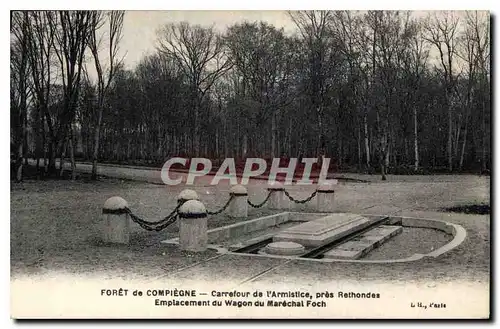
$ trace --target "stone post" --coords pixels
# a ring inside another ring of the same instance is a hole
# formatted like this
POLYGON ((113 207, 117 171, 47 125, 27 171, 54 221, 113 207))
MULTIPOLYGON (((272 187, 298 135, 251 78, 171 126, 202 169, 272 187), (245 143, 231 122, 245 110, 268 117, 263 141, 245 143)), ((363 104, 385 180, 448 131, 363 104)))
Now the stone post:
POLYGON ((199 198, 197 192, 193 190, 189 189, 184 189, 178 194, 177 199, 178 203, 184 202, 190 200, 199 200, 199 198))
POLYGON ((229 216, 237 218, 246 218, 248 215, 248 193, 246 187, 242 185, 238 184, 231 187, 230 192, 230 196, 232 196, 231 202, 229 206, 229 216))
POLYGON ((128 244, 130 237, 130 220, 128 212, 128 203, 122 197, 115 196, 106 200, 102 209, 104 224, 103 231, 103 242, 108 243, 128 244))
POLYGON ((179 246, 181 250, 198 252, 205 251, 207 248, 208 235, 207 234, 207 212, 205 207, 201 201, 197 200, 188 200, 178 209, 179 219, 179 246))
POLYGON ((334 199, 334 185, 330 183, 326 183, 318 186, 317 189, 317 196, 316 194, 317 202, 317 212, 332 212, 335 210, 334 199))
MULTIPOLYGON (((199 200, 199 197, 196 191, 189 189, 184 189, 178 194, 177 199, 177 204, 181 204, 184 203, 189 200, 199 200)), ((180 223, 178 220, 176 224, 179 229, 180 227, 180 223)))
POLYGON ((282 183, 278 182, 272 182, 267 188, 268 192, 272 192, 269 199, 269 204, 268 208, 271 209, 279 210, 281 209, 285 209, 288 203, 287 203, 285 199, 284 186, 282 183))

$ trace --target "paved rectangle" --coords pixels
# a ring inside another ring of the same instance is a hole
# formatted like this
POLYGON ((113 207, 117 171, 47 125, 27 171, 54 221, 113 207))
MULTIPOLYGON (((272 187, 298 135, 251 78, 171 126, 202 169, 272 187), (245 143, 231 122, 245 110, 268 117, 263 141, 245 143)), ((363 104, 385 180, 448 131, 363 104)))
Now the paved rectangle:
POLYGON ((356 231, 365 228, 373 222, 370 219, 356 214, 342 213, 336 213, 317 219, 286 229, 273 237, 273 241, 292 241, 303 245, 306 247, 317 247, 332 242, 356 231))
POLYGON ((382 225, 364 233, 358 238, 346 242, 325 253, 323 258, 336 259, 357 259, 367 254, 368 252, 377 247, 392 237, 402 232, 402 226, 397 226, 382 225))

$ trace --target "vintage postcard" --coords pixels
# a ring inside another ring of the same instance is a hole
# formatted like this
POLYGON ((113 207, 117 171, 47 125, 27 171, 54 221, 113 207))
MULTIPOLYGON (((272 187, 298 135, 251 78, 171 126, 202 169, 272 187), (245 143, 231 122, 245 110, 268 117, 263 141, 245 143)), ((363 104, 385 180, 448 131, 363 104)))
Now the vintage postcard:
POLYGON ((491 55, 490 11, 323 10, 297 11, 59 11, 11 11, 10 42, 10 267, 11 318, 22 319, 489 319, 491 274, 490 173, 492 164, 491 55))

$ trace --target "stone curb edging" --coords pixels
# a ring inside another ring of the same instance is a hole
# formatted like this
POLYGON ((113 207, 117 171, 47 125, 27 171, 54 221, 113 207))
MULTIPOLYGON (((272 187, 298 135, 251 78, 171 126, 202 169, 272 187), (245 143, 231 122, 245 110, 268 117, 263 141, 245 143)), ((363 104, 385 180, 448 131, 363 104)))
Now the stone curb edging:
MULTIPOLYGON (((453 236, 452 240, 446 244, 431 252, 426 254, 415 254, 409 257, 400 259, 380 260, 356 260, 334 259, 308 259, 295 256, 284 256, 265 254, 251 254, 237 253, 219 245, 211 244, 208 248, 215 250, 220 254, 236 255, 240 256, 272 258, 294 260, 309 261, 325 263, 340 262, 376 264, 381 264, 400 263, 416 261, 425 258, 436 258, 454 249, 464 242, 467 236, 466 230, 460 225, 439 220, 422 218, 408 217, 403 217, 395 216, 391 222, 393 224, 399 224, 404 227, 412 227, 429 228, 439 230, 453 236)), ((168 244, 178 244, 175 238, 162 242, 168 244)), ((363 216, 376 216, 368 214, 360 214, 363 216)), ((290 214, 295 212, 286 212, 290 214)), ((279 213, 283 215, 285 213, 279 213)))
MULTIPOLYGON (((295 256, 284 256, 256 254, 245 254, 227 251, 227 254, 229 254, 252 257, 258 257, 275 258, 292 260, 309 261, 324 263, 342 262, 355 263, 386 264, 411 262, 423 259, 424 258, 436 258, 460 245, 466 239, 466 231, 462 226, 451 223, 438 221, 450 227, 454 232, 454 237, 452 241, 430 253, 426 254, 415 254, 407 258, 388 260, 355 260, 333 259, 312 259, 302 258, 295 256)), ((436 221, 438 220, 424 219, 430 221, 436 221)), ((412 227, 414 226, 406 225, 408 227, 412 227)))
MULTIPOLYGON (((288 216, 289 212, 281 212, 275 214, 269 215, 248 220, 243 222, 239 222, 220 227, 217 227, 207 230, 209 245, 216 246, 214 243, 210 244, 210 241, 215 238, 211 236, 213 235, 217 236, 221 235, 225 235, 225 231, 229 231, 229 230, 244 226, 245 225, 250 225, 254 224, 258 225, 258 222, 260 222, 264 219, 270 219, 274 218, 276 221, 281 222, 281 217, 285 217, 288 219, 287 214, 288 216)), ((161 243, 172 244, 178 244, 179 237, 172 238, 161 241, 161 243)), ((223 250, 228 250, 218 244, 217 247, 223 250)))

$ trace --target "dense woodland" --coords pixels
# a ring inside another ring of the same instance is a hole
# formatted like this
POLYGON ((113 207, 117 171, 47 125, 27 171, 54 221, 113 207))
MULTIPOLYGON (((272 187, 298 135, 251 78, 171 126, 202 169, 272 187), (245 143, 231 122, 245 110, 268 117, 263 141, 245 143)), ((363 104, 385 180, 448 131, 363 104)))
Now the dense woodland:
POLYGON ((23 164, 33 158, 41 175, 62 173, 56 159, 81 160, 92 161, 96 169, 99 162, 162 164, 172 156, 244 159, 248 157, 330 157, 339 170, 363 171, 381 174, 436 172, 483 172, 489 170, 491 162, 490 37, 490 16, 484 12, 431 12, 425 17, 401 11, 316 11, 288 13, 295 26, 295 33, 289 33, 266 22, 240 22, 221 32, 213 27, 179 23, 158 27, 156 50, 143 58, 135 68, 126 68, 123 63, 125 50, 119 49, 125 12, 75 11, 11 12, 11 157, 17 180, 22 180, 23 164))

